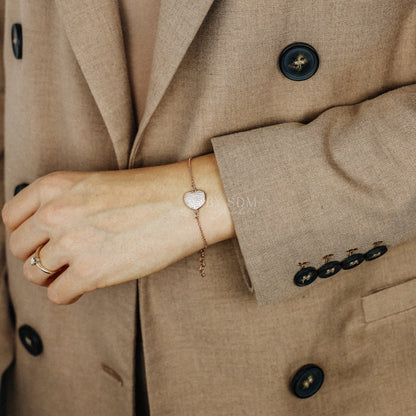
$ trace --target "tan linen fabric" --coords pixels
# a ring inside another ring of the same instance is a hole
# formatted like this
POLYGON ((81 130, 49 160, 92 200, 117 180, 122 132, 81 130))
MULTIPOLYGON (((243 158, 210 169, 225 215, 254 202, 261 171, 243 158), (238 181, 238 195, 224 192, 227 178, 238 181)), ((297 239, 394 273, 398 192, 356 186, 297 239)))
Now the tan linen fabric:
POLYGON ((20 262, 7 253, 8 280, 1 285, 0 367, 5 369, 15 357, 3 384, 7 389, 7 416, 84 415, 134 415, 135 311, 140 308, 147 385, 151 416, 180 415, 204 416, 277 415, 401 416, 415 414, 416 295, 413 291, 416 266, 416 226, 414 221, 416 78, 416 4, 414 0, 305 1, 301 2, 239 0, 215 1, 162 0, 148 94, 140 127, 137 133, 118 2, 113 0, 6 0, 4 58, 5 80, 5 199, 11 199, 15 185, 31 181, 51 171, 121 169, 167 163, 215 151, 238 237, 207 248, 207 278, 199 278, 196 253, 157 273, 139 280, 88 294, 73 305, 61 307, 49 303, 44 289, 25 282, 20 262), (383 240, 390 249, 383 257, 300 289, 292 284, 298 261, 309 261, 317 268, 328 253, 341 260, 349 248, 369 249, 376 240, 383 240), (312 44, 321 56, 318 72, 307 81, 293 82, 284 77, 277 64, 281 50, 297 41, 312 44), (320 366, 326 375, 322 389, 310 399, 300 400, 289 391, 290 381, 298 368, 310 362, 320 366), (17 338, 17 329, 24 324, 32 326, 41 336, 45 348, 41 356, 31 357, 17 338), (9 28, 16 22, 23 23, 23 60, 13 58, 9 28), (15 314, 15 332, 6 311, 8 296, 15 314))
POLYGON ((121 22, 124 35, 125 46, 130 82, 133 98, 133 106, 135 111, 137 124, 139 124, 143 115, 150 76, 154 45, 156 34, 160 4, 160 0, 119 0, 120 8, 121 22))
MULTIPOLYGON (((160 4, 159 0, 119 0, 120 16, 123 33, 129 77, 132 95, 132 105, 134 110, 136 130, 143 116, 148 90, 157 26, 160 4)), ((145 372, 142 340, 138 331, 138 337, 136 341, 136 372, 137 376, 136 389, 137 408, 148 409, 145 372)), ((140 327, 140 316, 137 323, 140 327)))
MULTIPOLYGON (((10 312, 8 297, 8 292, 5 273, 6 273, 6 265, 4 240, 4 227, 1 228, 1 247, 0 258, 1 264, 0 287, 0 375, 4 372, 13 358, 13 352, 14 334, 10 312)), ((4 164, 4 66, 1 64, 0 71, 1 94, 0 107, 0 139, 1 159, 2 167, 4 164)), ((4 17, 4 2, 0 2, 0 16, 3 16, 0 20, 0 53, 3 54, 4 17)), ((2 168, 0 172, 1 182, 1 202, 4 203, 4 171, 2 168)), ((4 411, 0 399, 0 414, 4 411)), ((4 397, 4 391, 2 391, 0 397, 4 397)))

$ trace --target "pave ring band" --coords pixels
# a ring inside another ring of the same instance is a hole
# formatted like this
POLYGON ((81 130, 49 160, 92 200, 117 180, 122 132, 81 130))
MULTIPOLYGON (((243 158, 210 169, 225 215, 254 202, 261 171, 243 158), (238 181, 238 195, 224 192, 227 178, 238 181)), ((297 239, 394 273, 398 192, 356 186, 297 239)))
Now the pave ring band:
POLYGON ((50 270, 43 266, 41 262, 40 255, 40 251, 44 244, 41 244, 37 249, 34 256, 32 257, 30 261, 31 265, 33 265, 37 266, 40 270, 49 275, 54 273, 58 270, 50 270))

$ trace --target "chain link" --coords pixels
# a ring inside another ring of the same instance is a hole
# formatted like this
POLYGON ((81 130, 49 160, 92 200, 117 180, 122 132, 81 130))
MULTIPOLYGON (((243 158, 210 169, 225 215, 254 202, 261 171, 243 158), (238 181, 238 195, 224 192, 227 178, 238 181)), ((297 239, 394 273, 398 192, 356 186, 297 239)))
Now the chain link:
MULTIPOLYGON (((197 222, 204 245, 204 246, 205 247, 200 250, 200 265, 199 269, 201 277, 205 277, 205 258, 206 254, 205 250, 208 246, 200 221, 199 216, 199 209, 195 209, 194 212, 195 218, 197 222)), ((197 191, 197 189, 195 185, 194 179, 192 171, 191 162, 192 157, 189 157, 188 162, 189 174, 190 172, 192 190, 193 192, 197 191)))

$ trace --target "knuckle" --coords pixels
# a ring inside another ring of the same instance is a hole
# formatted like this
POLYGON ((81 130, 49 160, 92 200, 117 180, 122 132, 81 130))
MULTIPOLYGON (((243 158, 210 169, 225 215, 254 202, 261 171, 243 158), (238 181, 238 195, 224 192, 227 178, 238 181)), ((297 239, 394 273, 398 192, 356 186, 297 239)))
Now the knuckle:
POLYGON ((68 232, 61 235, 57 242, 57 246, 62 250, 66 252, 72 252, 75 245, 78 241, 79 239, 76 233, 72 232, 68 232))
POLYGON ((64 172, 62 171, 55 171, 47 174, 37 179, 38 182, 41 189, 53 189, 62 182, 64 176, 64 172))
POLYGON ((10 251, 15 257, 20 258, 19 256, 20 254, 20 244, 18 240, 18 239, 14 233, 13 232, 10 236, 9 241, 9 247, 10 251))
POLYGON ((26 279, 27 280, 31 283, 37 283, 37 281, 36 281, 33 269, 26 264, 25 264, 23 268, 23 273, 26 279))
POLYGON ((47 295, 49 300, 53 303, 57 305, 66 305, 70 303, 70 302, 66 300, 65 296, 58 291, 49 287, 47 291, 47 295))
POLYGON ((53 175, 49 174, 48 175, 40 177, 41 178, 36 179, 35 183, 40 193, 40 194, 44 195, 49 193, 53 188, 52 189, 53 183, 52 176, 53 175))
POLYGON ((96 278, 90 278, 85 282, 84 293, 94 292, 95 291, 102 288, 102 287, 99 283, 98 279, 96 278))
POLYGON ((53 196, 61 191, 62 187, 65 183, 65 172, 61 171, 55 171, 57 172, 52 172, 46 175, 39 178, 35 181, 39 193, 42 199, 46 200, 53 196))
POLYGON ((86 286, 91 284, 91 281, 93 281, 95 276, 95 273, 93 273, 94 268, 92 262, 85 258, 81 260, 79 260, 72 265, 74 274, 79 277, 81 277, 83 281, 84 281, 86 286))
POLYGON ((73 274, 82 282, 82 292, 85 293, 92 292, 103 287, 103 280, 101 274, 97 269, 96 265, 92 259, 87 256, 73 263, 71 266, 73 274))
POLYGON ((46 204, 38 210, 37 215, 38 219, 43 225, 50 226, 54 226, 58 225, 64 221, 66 213, 66 207, 62 205, 52 202, 46 204))
POLYGON ((9 229, 10 226, 10 215, 9 202, 6 202, 2 208, 1 214, 3 222, 9 229))

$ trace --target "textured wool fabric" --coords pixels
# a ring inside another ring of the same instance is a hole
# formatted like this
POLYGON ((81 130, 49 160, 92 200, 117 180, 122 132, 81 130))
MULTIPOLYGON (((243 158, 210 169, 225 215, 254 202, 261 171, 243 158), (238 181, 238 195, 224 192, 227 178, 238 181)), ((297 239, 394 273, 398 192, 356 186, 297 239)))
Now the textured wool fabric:
POLYGON ((136 117, 136 124, 139 124, 143 115, 145 106, 153 56, 154 43, 156 35, 158 17, 160 1, 152 0, 119 0, 120 8, 121 21, 124 37, 126 56, 129 72, 129 77, 132 93, 134 110, 136 117))
POLYGON ((254 216, 234 209, 233 219, 238 239, 258 302, 263 304, 286 299, 301 293, 303 289, 294 285, 292 280, 284 277, 294 275, 299 269, 298 264, 308 260, 311 266, 318 268, 323 264, 323 255, 331 253, 339 261, 347 256, 346 251, 353 247, 364 253, 373 247, 372 243, 382 239, 390 248, 415 236, 415 201, 414 186, 416 178, 414 147, 416 126, 416 84, 385 93, 358 105, 340 106, 327 110, 315 120, 307 124, 287 123, 214 138, 212 140, 224 187, 229 200, 253 201, 254 216), (257 158, 247 158, 248 154, 255 154, 257 158), (261 230, 261 238, 253 238, 261 230), (254 183, 250 178, 260 178, 254 183))
MULTIPOLYGON (((4 228, 2 227, 0 232, 1 238, 1 243, 0 260, 1 264, 0 287, 0 374, 3 374, 13 359, 13 350, 14 338, 12 320, 10 314, 8 291, 6 280, 6 267, 4 239, 4 228)), ((0 94, 1 98, 0 103, 0 139, 1 159, 2 167, 4 162, 4 74, 4 67, 2 64, 0 67, 0 94)), ((4 19, 0 19, 0 55, 2 55, 3 51, 4 19)), ((4 172, 2 168, 0 172, 1 182, 0 188, 1 190, 1 203, 4 203, 4 172)), ((0 414, 5 411, 3 402, 4 392, 2 391, 0 395, 0 414)), ((0 2, 0 16, 4 16, 4 2, 0 2)))
POLYGON ((21 263, 7 251, 8 280, 2 277, 0 287, 0 370, 10 366, 3 383, 7 388, 6 416, 134 415, 136 316, 139 307, 142 334, 145 372, 151 416, 332 415, 398 416, 415 414, 416 295, 414 291, 416 263, 416 226, 414 222, 416 75, 416 4, 414 0, 305 1, 301 2, 238 0, 162 0, 146 104, 138 132, 136 126, 118 0, 6 0, 4 28, 5 112, 5 199, 11 199, 14 187, 56 170, 110 170, 165 164, 214 151, 238 237, 207 247, 206 279, 199 278, 197 252, 159 272, 131 282, 85 294, 75 305, 57 306, 48 301, 45 290, 25 281, 21 263), (341 260, 349 249, 368 250, 379 239, 390 248, 383 257, 300 289, 292 283, 298 262, 308 261, 318 267, 327 253, 341 260), (317 73, 307 81, 295 82, 284 77, 277 63, 281 51, 293 42, 306 42, 315 48, 321 61, 317 73), (320 366, 326 375, 321 389, 312 397, 301 401, 290 392, 290 381, 299 368, 310 363, 320 366), (45 350, 38 357, 30 356, 16 336, 20 325, 31 325, 40 335, 45 350), (9 30, 18 21, 23 27, 23 59, 14 59, 9 30), (9 299, 15 315, 15 323, 7 312, 9 299))

